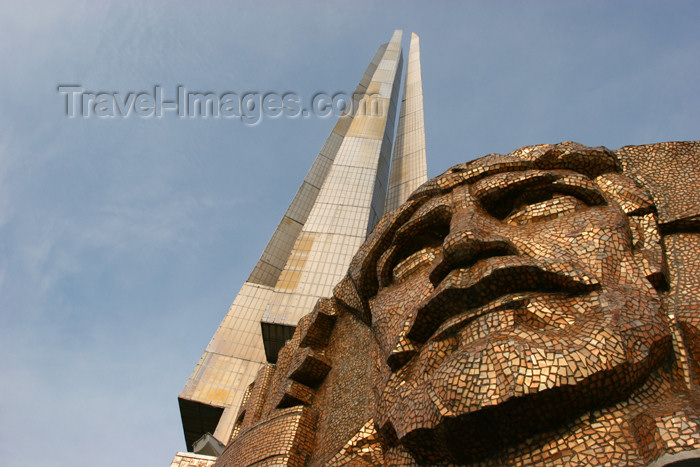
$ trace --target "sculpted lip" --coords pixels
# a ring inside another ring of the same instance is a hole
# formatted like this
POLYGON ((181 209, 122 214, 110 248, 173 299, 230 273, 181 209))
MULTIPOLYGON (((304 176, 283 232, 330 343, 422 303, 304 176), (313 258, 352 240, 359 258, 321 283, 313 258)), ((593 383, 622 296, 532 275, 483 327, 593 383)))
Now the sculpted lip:
MULTIPOLYGON (((458 323, 463 323, 478 316, 506 307, 512 308, 518 306, 517 295, 510 297, 505 296, 527 292, 556 292, 572 294, 587 292, 599 286, 598 281, 580 268, 569 263, 537 261, 529 257, 510 255, 482 259, 467 269, 462 268, 451 271, 438 285, 428 298, 419 306, 407 337, 414 341, 425 342, 438 331, 446 332, 453 327, 451 324, 443 325, 447 320, 458 315, 464 315, 464 319, 457 318, 458 323), (502 302, 497 300, 503 298, 502 302)), ((520 300, 525 300, 533 294, 523 294, 520 300)))

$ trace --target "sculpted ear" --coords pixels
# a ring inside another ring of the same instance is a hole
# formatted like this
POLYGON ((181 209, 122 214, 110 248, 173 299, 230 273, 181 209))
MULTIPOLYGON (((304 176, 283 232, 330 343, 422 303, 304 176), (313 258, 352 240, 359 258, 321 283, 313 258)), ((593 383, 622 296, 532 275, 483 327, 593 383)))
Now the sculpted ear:
POLYGON ((642 270, 644 275, 656 289, 664 289, 667 285, 664 257, 655 205, 649 192, 637 184, 633 179, 618 173, 608 173, 597 177, 594 181, 609 201, 617 204, 628 217, 632 238, 635 263, 642 270))

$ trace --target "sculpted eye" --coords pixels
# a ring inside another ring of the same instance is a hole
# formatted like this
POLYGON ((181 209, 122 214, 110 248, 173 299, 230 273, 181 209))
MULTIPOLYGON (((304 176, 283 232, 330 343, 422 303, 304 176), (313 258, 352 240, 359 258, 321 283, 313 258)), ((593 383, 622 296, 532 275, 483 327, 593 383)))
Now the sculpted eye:
POLYGON ((380 282, 380 286, 385 287, 392 283, 401 283, 426 266, 431 265, 441 251, 443 242, 449 231, 450 216, 447 211, 436 210, 434 215, 422 219, 418 222, 405 225, 397 234, 391 247, 383 254, 378 263, 378 274, 380 282))
POLYGON ((519 202, 515 203, 513 208, 503 220, 505 223, 518 225, 523 224, 551 220, 569 213, 581 210, 588 206, 585 202, 573 196, 554 193, 543 193, 538 196, 531 195, 526 197, 519 202))
POLYGON ((399 262, 392 270, 392 279, 394 283, 401 283, 415 272, 425 266, 432 264, 439 253, 441 249, 441 246, 428 246, 415 252, 399 262))
POLYGON ((481 201, 485 209, 493 216, 509 224, 525 224, 551 220, 569 213, 582 210, 588 207, 607 204, 605 199, 595 184, 583 175, 573 174, 556 177, 551 175, 548 177, 542 176, 525 179, 502 188, 501 190, 492 192, 481 201))

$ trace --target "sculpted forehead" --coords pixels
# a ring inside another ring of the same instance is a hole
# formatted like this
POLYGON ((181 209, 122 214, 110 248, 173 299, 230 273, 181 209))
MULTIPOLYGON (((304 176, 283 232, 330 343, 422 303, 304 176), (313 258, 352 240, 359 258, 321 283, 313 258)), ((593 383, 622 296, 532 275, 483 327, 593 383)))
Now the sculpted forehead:
POLYGON ((544 145, 528 146, 518 149, 507 155, 491 154, 475 160, 454 166, 441 175, 430 180, 420 187, 410 196, 409 200, 418 200, 423 198, 436 196, 450 191, 457 185, 474 183, 488 176, 504 172, 513 172, 537 169, 541 170, 566 169, 575 171, 593 178, 608 172, 618 172, 622 169, 615 154, 603 147, 590 148, 571 141, 554 145, 544 145))

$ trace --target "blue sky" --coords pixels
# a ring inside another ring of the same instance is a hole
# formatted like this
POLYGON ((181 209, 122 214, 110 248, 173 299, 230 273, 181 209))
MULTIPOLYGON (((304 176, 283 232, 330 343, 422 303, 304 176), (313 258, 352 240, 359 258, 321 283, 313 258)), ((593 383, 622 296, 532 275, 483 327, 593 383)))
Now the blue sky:
POLYGON ((395 27, 405 29, 404 48, 412 30, 421 36, 429 176, 437 175, 452 165, 492 152, 506 153, 522 145, 570 140, 614 149, 629 144, 700 139, 700 3, 694 1, 482 2, 316 2, 312 3, 122 2, 48 2, 0 3, 0 356, 0 458, 6 467, 124 466, 168 465, 176 451, 185 449, 176 397, 274 229, 332 127, 333 118, 265 118, 255 126, 229 119, 180 118, 170 113, 161 118, 66 118, 58 84, 81 84, 85 90, 127 93, 151 90, 158 83, 169 99, 178 85, 211 92, 294 92, 305 99, 317 92, 351 92, 380 44, 389 40, 395 27))

